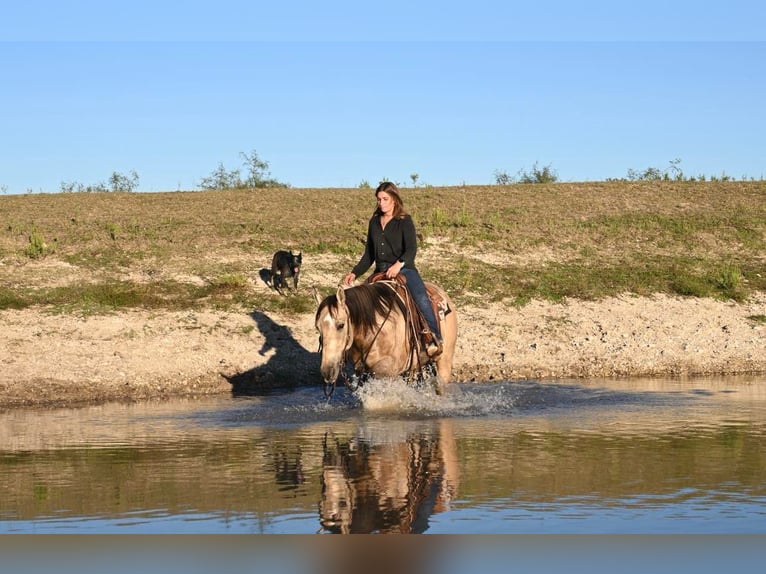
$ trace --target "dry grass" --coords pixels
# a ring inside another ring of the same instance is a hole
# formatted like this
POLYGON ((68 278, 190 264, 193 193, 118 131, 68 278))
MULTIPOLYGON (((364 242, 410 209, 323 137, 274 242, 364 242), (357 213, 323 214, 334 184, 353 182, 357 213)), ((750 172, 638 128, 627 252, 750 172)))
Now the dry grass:
MULTIPOLYGON (((661 292, 740 299, 752 290, 766 290, 766 182, 609 182, 403 189, 406 206, 415 218, 422 239, 418 262, 424 276, 441 282, 458 300, 506 299, 522 303, 536 296, 555 300, 563 297, 596 298, 623 292, 642 294, 661 292)), ((371 189, 264 189, 256 190, 153 193, 77 193, 0 196, 0 211, 4 219, 0 234, 0 308, 45 304, 58 310, 80 309, 95 312, 133 306, 178 308, 220 306, 304 311, 312 307, 306 288, 297 297, 283 298, 254 288, 248 280, 269 264, 271 253, 278 249, 302 249, 308 266, 321 261, 316 277, 328 277, 328 289, 359 257, 374 199, 371 189)))

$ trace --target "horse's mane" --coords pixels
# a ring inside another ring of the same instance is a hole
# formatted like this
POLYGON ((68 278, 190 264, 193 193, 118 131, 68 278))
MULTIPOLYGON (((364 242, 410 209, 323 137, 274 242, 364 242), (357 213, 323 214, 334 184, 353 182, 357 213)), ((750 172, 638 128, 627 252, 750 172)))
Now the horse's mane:
MULTIPOLYGON (((376 317, 380 315, 387 316, 394 305, 402 315, 406 317, 406 310, 404 304, 393 288, 382 282, 378 282, 370 284, 362 284, 345 290, 345 298, 349 313, 349 317, 353 324, 363 332, 372 331, 377 325, 376 317)), ((329 295, 320 305, 316 313, 316 319, 326 307, 331 314, 337 310, 338 302, 336 295, 329 295)))

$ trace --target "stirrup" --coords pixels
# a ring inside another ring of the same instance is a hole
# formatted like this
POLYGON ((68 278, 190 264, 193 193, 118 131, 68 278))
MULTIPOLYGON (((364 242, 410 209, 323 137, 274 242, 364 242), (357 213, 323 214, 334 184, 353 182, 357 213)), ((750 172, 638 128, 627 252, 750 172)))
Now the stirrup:
POLYGON ((424 344, 429 344, 433 342, 439 346, 443 345, 443 339, 437 336, 432 330, 428 329, 423 329, 421 332, 421 339, 424 344))
POLYGON ((442 354, 443 350, 442 347, 435 342, 432 342, 426 346, 426 353, 429 358, 435 358, 442 354))
POLYGON ((427 355, 431 358, 438 356, 443 352, 443 347, 442 343, 436 335, 431 330, 425 330, 421 333, 424 346, 427 355))

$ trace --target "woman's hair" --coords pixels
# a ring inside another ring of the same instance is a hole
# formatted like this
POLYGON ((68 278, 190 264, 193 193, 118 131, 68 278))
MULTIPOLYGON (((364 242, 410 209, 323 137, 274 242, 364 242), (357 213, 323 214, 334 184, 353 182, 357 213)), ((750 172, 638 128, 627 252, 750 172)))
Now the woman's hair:
MULTIPOLYGON (((389 195, 394 200, 394 207, 392 216, 396 218, 401 218, 407 215, 406 211, 404 209, 403 202, 399 194, 399 191, 397 187, 393 182, 386 181, 381 183, 376 189, 375 193, 376 199, 379 192, 383 192, 389 195)), ((377 206, 373 215, 382 215, 378 207, 377 206)))

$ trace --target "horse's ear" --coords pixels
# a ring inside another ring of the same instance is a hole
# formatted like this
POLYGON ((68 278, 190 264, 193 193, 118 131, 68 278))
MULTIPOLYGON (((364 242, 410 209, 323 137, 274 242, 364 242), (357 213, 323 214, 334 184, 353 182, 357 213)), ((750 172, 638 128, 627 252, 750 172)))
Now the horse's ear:
POLYGON ((337 287, 336 295, 339 305, 345 305, 345 289, 343 284, 339 284, 338 289, 337 287))
POLYGON ((322 302, 320 298, 317 290, 315 286, 312 285, 311 289, 313 297, 318 306, 322 302))

